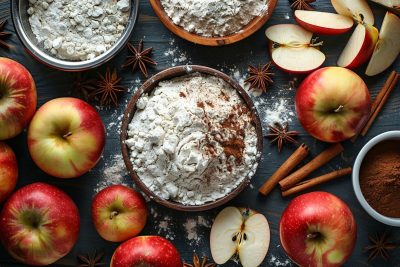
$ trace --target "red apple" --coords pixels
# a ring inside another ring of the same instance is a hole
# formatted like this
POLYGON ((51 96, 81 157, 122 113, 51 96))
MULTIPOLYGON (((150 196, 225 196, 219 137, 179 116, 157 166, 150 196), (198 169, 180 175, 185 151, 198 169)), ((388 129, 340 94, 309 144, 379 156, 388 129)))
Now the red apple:
POLYGON ((93 222, 97 231, 105 240, 115 242, 121 242, 131 238, 140 233, 146 224, 147 216, 147 210, 144 198, 136 191, 128 187, 120 185, 113 185, 102 190, 95 196, 92 202, 92 209, 91 213, 93 222))
POLYGON ((183 266, 179 252, 177 250, 172 243, 163 237, 155 236, 138 236, 140 237, 135 237, 121 244, 115 251, 112 257, 110 267, 142 266, 161 267, 181 267, 183 266))
POLYGON ((365 123, 370 113, 371 105, 371 98, 367 87, 363 80, 353 71, 339 67, 327 67, 318 70, 309 75, 298 88, 296 96, 296 108, 298 119, 306 131, 314 137, 322 141, 329 142, 341 142, 354 136, 365 123))
POLYGON ((55 187, 44 183, 35 183, 24 187, 15 192, 8 200, 5 204, 0 215, 0 238, 3 245, 13 258, 25 264, 40 266, 52 264, 69 253, 76 242, 78 238, 80 223, 78 209, 70 197, 62 191, 55 187))
POLYGON ((28 132, 28 147, 32 158, 37 165, 45 172, 53 176, 61 178, 74 178, 82 175, 94 167, 100 159, 105 143, 105 128, 100 116, 94 108, 84 101, 74 98, 66 97, 52 100, 44 104, 36 113, 31 122, 28 132))
POLYGON ((329 193, 323 192, 311 192, 297 197, 291 201, 283 213, 281 218, 279 227, 281 244, 287 255, 299 266, 318 267, 322 266, 327 267, 335 267, 342 266, 350 256, 355 246, 357 233, 355 220, 351 211, 345 203, 337 197, 329 193))
POLYGON ((296 10, 294 14, 296 19, 297 23, 307 30, 314 33, 328 35, 335 35, 342 34, 350 30, 354 23, 353 19, 339 14, 325 12, 302 10, 296 10))
POLYGON ((370 25, 374 25, 374 17, 373 13, 366 0, 331 0, 331 2, 334 8, 338 14, 344 15, 352 18, 358 22, 364 22, 370 25))
POLYGON ((17 62, 7 58, 0 57, 0 140, 5 140, 16 136, 23 131, 25 127, 29 122, 34 114, 36 109, 37 98, 35 82, 27 69, 17 62))
POLYGON ((379 36, 379 31, 373 26, 366 24, 358 24, 349 40, 341 54, 337 62, 338 66, 353 69, 358 67, 363 64, 370 59, 373 52, 379 36))
POLYGON ((4 201, 10 194, 14 189, 16 185, 18 176, 18 171, 17 160, 15 155, 11 148, 4 142, 0 142, 0 203, 4 201))

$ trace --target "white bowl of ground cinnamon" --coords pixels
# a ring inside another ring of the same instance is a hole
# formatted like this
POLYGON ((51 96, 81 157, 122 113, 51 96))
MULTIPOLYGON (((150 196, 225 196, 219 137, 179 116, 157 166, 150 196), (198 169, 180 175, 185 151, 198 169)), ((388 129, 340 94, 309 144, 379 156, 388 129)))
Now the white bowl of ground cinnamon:
POLYGON ((379 135, 370 140, 361 150, 358 155, 354 164, 352 179, 353 179, 353 187, 357 198, 362 206, 374 219, 387 225, 400 227, 400 135, 400 131, 390 131, 379 135))

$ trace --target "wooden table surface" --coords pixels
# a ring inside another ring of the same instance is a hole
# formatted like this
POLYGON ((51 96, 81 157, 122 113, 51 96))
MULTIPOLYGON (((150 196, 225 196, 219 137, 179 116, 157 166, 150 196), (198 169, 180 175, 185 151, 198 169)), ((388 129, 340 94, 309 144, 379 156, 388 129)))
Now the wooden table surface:
MULTIPOLYGON (((113 60, 104 66, 91 71, 89 75, 96 75, 96 71, 103 73, 107 67, 117 68, 123 79, 122 84, 131 90, 122 96, 118 108, 100 108, 99 111, 107 128, 107 141, 102 159, 94 169, 80 178, 71 180, 60 180, 47 175, 37 168, 31 159, 28 152, 25 132, 12 140, 7 141, 15 151, 18 159, 20 172, 18 188, 31 183, 41 181, 57 186, 69 194, 78 205, 81 217, 81 229, 78 242, 71 252, 53 266, 77 266, 77 254, 91 252, 96 249, 105 252, 107 265, 117 244, 110 243, 102 240, 93 227, 90 216, 91 199, 102 185, 111 183, 121 177, 123 182, 133 186, 133 183, 121 164, 119 140, 119 123, 127 102, 140 84, 145 80, 139 72, 134 73, 120 68, 127 54, 125 49, 113 60)), ((222 70, 236 78, 241 77, 246 73, 247 64, 260 64, 268 62, 267 43, 264 33, 265 28, 274 24, 295 22, 287 0, 279 0, 273 16, 262 29, 247 39, 236 44, 225 47, 205 47, 193 44, 174 36, 163 26, 155 15, 147 0, 140 0, 139 19, 131 38, 135 44, 143 37, 146 47, 154 47, 153 57, 158 63, 157 67, 150 70, 151 75, 176 64, 199 64, 222 70)), ((248 206, 261 212, 268 218, 271 229, 271 242, 269 252, 262 266, 292 266, 280 245, 278 231, 279 216, 292 198, 282 199, 279 190, 275 189, 266 199, 258 195, 258 189, 261 185, 293 151, 294 147, 287 147, 279 154, 274 146, 265 141, 262 161, 250 186, 228 205, 248 206)), ((151 211, 147 225, 142 234, 147 235, 159 234, 168 238, 176 245, 185 261, 190 261, 194 251, 201 255, 210 256, 209 245, 209 224, 222 207, 208 212, 187 213, 170 210, 149 201, 148 206, 151 211)), ((356 248, 346 266, 400 266, 400 247, 392 252, 389 262, 378 260, 368 264, 364 247, 369 244, 368 235, 389 231, 393 240, 400 242, 400 229, 386 226, 374 220, 362 209, 353 192, 350 176, 315 188, 335 194, 341 198, 349 205, 355 216, 358 224, 358 235, 356 248)), ((75 96, 71 90, 74 74, 57 71, 44 66, 27 54, 15 34, 8 40, 14 47, 11 51, 6 51, 0 48, 0 55, 14 59, 26 66, 32 74, 36 82, 38 93, 38 107, 56 97, 75 96)), ((331 170, 352 165, 357 154, 363 145, 373 137, 386 131, 400 129, 400 88, 396 88, 379 117, 365 138, 359 138, 355 144, 344 142, 345 152, 315 174, 325 173, 331 170)), ((294 112, 294 101, 295 89, 287 89, 292 82, 303 78, 276 71, 275 83, 267 93, 254 100, 264 102, 260 109, 271 106, 284 99, 288 103, 290 111, 294 112)), ((332 37, 321 36, 324 43, 322 50, 327 56, 326 66, 334 65, 350 34, 332 37)), ((328 145, 315 140, 304 131, 295 117, 291 116, 290 128, 300 132, 299 142, 304 142, 310 146, 312 155, 316 155, 328 145)), ((392 69, 400 70, 400 59, 389 70, 375 77, 364 76, 365 66, 357 70, 369 86, 371 94, 375 96, 392 69)), ((10 19, 9 1, 0 0, 0 18, 8 18, 9 22, 6 29, 11 32, 15 32, 10 19)), ((0 247, 0 266, 22 266, 11 258, 4 249, 0 247)), ((333 11, 329 0, 318 0, 314 5, 319 11, 333 11)), ((385 12, 381 7, 371 4, 376 17, 377 25, 380 26, 385 12)), ((234 263, 230 262, 224 266, 238 266, 234 263)))

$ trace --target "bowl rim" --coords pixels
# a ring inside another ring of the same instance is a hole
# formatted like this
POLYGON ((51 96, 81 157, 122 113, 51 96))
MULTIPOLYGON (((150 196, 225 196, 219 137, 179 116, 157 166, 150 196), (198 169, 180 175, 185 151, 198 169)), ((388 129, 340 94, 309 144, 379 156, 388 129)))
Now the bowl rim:
POLYGON ((209 67, 197 65, 184 65, 172 67, 162 71, 151 77, 139 88, 131 98, 125 110, 121 125, 120 142, 123 158, 128 172, 135 183, 146 195, 159 204, 172 209, 182 211, 203 211, 212 209, 221 206, 234 198, 242 192, 250 182, 252 177, 248 176, 242 180, 238 186, 225 196, 214 201, 199 205, 185 205, 178 202, 163 199, 153 193, 141 180, 133 169, 133 165, 130 160, 129 148, 124 144, 127 139, 127 132, 128 126, 132 119, 136 111, 136 101, 145 93, 151 92, 161 81, 178 77, 193 73, 203 73, 221 78, 234 88, 249 108, 251 112, 257 135, 257 152, 256 163, 257 168, 261 158, 263 147, 263 139, 261 123, 258 113, 253 102, 249 96, 241 86, 229 76, 219 71, 209 67))
POLYGON ((140 0, 132 0, 131 10, 125 30, 117 41, 112 47, 102 54, 90 60, 80 61, 71 61, 59 59, 48 54, 37 46, 27 35, 22 26, 21 17, 19 10, 19 5, 22 0, 10 0, 11 10, 11 15, 17 37, 21 42, 28 53, 38 61, 47 66, 58 70, 72 72, 83 71, 95 68, 100 66, 111 60, 114 57, 125 47, 130 38, 138 19, 139 4, 140 0))
POLYGON ((366 212, 376 220, 387 225, 398 227, 400 227, 400 218, 387 217, 379 213, 369 205, 364 196, 360 188, 359 175, 360 168, 365 157, 370 150, 376 145, 384 141, 389 140, 400 140, 400 131, 398 130, 391 131, 385 132, 376 136, 366 143, 360 151, 357 156, 353 168, 352 175, 352 179, 353 189, 356 196, 359 202, 366 212))
POLYGON ((207 37, 195 34, 187 31, 183 28, 173 23, 170 17, 166 13, 163 8, 160 0, 149 0, 150 3, 154 11, 164 25, 166 27, 172 32, 184 39, 193 43, 208 46, 221 46, 235 43, 240 41, 248 37, 260 29, 271 17, 276 7, 278 0, 268 0, 268 10, 261 15, 256 17, 245 26, 238 32, 234 33, 230 35, 218 37, 207 37))

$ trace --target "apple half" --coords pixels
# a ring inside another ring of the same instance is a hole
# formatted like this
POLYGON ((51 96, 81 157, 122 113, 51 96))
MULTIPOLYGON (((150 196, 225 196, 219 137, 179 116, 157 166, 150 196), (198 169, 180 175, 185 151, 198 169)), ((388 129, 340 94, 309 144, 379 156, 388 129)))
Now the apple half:
POLYGON ((315 11, 301 10, 296 10, 294 14, 296 20, 300 26, 309 31, 314 33, 326 35, 335 35, 342 34, 350 30, 354 23, 353 19, 349 17, 343 15, 332 13, 315 11))
POLYGON ((338 66, 353 69, 358 67, 366 62, 371 56, 374 50, 374 48, 378 40, 379 32, 375 27, 368 24, 358 24, 355 29, 344 49, 339 57, 337 64, 338 66))
POLYGON ((333 6, 337 13, 348 17, 351 17, 357 21, 366 23, 370 25, 374 25, 374 17, 373 13, 366 0, 331 0, 331 2, 333 6))
POLYGON ((238 256, 243 267, 257 267, 262 263, 268 251, 270 240, 270 230, 268 222, 264 215, 261 214, 249 209, 233 207, 227 207, 218 214, 212 226, 210 238, 210 246, 213 259, 218 264, 224 264, 233 257, 238 256))
POLYGON ((379 4, 386 7, 392 12, 397 14, 400 15, 400 0, 371 0, 371 1, 379 4))
POLYGON ((270 51, 272 60, 276 66, 286 72, 298 74, 308 73, 320 67, 324 62, 326 58, 325 56, 317 47, 323 43, 314 43, 312 31, 310 32, 295 24, 280 24, 269 27, 266 31, 266 35, 270 42, 270 51))
POLYGON ((396 59, 400 52, 400 18, 391 12, 387 12, 383 21, 380 33, 379 34, 379 40, 378 40, 367 68, 365 74, 369 76, 373 76, 378 74, 382 72, 388 68, 396 59))

